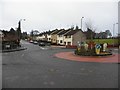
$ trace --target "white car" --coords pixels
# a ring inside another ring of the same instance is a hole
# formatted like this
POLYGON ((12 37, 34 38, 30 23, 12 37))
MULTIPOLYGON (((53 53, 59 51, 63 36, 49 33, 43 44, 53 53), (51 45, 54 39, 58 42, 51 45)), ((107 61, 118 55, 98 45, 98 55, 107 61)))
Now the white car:
POLYGON ((37 41, 33 41, 33 44, 38 44, 38 42, 37 41))

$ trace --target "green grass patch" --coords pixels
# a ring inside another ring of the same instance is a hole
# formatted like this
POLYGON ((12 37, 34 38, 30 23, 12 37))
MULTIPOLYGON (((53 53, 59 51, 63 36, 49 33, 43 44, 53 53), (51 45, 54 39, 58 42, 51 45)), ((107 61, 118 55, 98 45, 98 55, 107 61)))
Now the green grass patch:
MULTIPOLYGON (((118 44, 118 39, 94 39, 92 40, 96 43, 102 44, 105 43, 111 44, 110 45, 114 43, 114 44, 118 44)), ((90 40, 87 40, 88 43, 90 40)))

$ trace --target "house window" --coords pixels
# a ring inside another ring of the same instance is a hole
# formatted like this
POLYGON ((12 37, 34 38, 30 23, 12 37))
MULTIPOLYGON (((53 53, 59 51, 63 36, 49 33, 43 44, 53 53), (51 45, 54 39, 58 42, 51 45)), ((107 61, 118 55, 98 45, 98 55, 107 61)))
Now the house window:
POLYGON ((60 43, 62 43, 62 40, 60 40, 60 43))
POLYGON ((67 38, 67 36, 64 37, 67 38))
POLYGON ((68 36, 68 38, 71 38, 71 36, 68 36))
POLYGON ((62 35, 59 35, 59 37, 62 37, 62 35))
POLYGON ((71 42, 67 42, 67 45, 71 45, 71 42))
POLYGON ((71 38, 71 35, 67 36, 64 37, 66 38, 71 38))
POLYGON ((51 38, 48 39, 51 40, 51 38))

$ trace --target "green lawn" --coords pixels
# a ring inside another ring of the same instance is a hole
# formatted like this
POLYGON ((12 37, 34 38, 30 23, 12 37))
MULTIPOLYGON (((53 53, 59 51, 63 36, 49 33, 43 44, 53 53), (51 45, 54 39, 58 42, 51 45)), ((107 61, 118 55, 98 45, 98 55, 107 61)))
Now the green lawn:
MULTIPOLYGON (((92 40, 96 43, 104 44, 102 43, 114 44, 112 43, 117 44, 118 44, 118 39, 94 39, 92 40)), ((90 40, 87 40, 88 43, 90 40)))

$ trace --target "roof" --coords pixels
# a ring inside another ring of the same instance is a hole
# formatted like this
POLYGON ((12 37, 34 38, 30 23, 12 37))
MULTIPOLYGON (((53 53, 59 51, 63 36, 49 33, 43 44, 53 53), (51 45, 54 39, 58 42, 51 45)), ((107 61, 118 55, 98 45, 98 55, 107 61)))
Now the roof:
POLYGON ((41 36, 47 34, 49 35, 56 31, 57 30, 52 30, 54 31, 48 31, 40 33, 39 36, 41 36))
POLYGON ((77 30, 72 30, 69 32, 65 34, 65 36, 69 35, 73 35, 79 31, 81 31, 81 29, 77 30))
POLYGON ((68 32, 69 31, 71 30, 65 30, 61 32, 57 35, 62 35, 68 32))
POLYGON ((54 31, 49 31, 45 33, 49 35, 56 31, 57 30, 52 30, 54 31))
POLYGON ((56 31, 51 34, 58 34, 62 31, 63 31, 63 29, 61 30, 56 30, 56 31))

